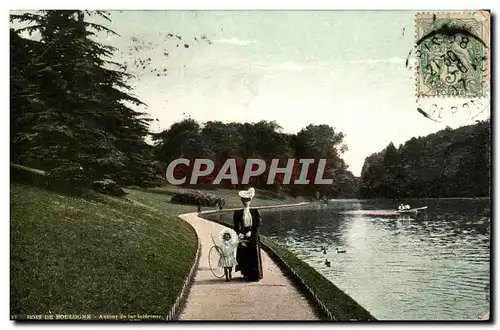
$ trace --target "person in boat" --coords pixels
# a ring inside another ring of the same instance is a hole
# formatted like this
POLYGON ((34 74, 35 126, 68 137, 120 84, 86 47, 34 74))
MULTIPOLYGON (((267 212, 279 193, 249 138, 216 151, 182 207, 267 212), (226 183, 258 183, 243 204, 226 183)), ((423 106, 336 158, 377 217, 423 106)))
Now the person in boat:
POLYGON ((402 204, 401 203, 398 207, 399 212, 400 211, 404 209, 404 205, 402 204))
POLYGON ((261 222, 261 217, 257 209, 251 209, 250 206, 251 202, 255 195, 255 188, 251 188, 247 191, 240 191, 239 194, 244 208, 235 211, 233 215, 234 225, 234 229, 238 236, 240 243, 237 248, 236 260, 237 264, 234 271, 239 271, 246 280, 251 281, 258 281, 263 278, 262 267, 262 260, 260 248, 259 229, 261 222))

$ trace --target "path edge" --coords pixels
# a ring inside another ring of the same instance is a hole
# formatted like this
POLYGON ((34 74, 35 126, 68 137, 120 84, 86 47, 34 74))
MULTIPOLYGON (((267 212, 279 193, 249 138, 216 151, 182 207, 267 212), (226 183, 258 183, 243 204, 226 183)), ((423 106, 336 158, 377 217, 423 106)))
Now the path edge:
POLYGON ((201 254, 201 241, 194 227, 182 218, 182 214, 178 216, 192 228, 195 233, 197 240, 197 249, 194 262, 193 263, 187 277, 186 278, 180 293, 176 299, 168 314, 166 318, 167 321, 177 321, 181 313, 188 296, 191 288, 194 282, 198 267, 201 254))

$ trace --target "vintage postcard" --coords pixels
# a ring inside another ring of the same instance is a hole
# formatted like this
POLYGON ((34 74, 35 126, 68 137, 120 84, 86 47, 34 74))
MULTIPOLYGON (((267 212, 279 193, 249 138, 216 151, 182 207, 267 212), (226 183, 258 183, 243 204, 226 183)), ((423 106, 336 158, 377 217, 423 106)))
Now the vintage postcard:
POLYGON ((14 321, 260 321, 491 321, 491 164, 492 22, 490 10, 429 10, 412 11, 258 10, 10 10, 10 319, 14 321))

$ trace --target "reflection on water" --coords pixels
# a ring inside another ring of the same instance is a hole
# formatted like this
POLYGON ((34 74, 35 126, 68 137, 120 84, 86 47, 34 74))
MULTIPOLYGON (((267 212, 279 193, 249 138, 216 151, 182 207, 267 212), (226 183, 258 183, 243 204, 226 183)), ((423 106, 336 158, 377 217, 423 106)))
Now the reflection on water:
POLYGON ((276 211, 262 211, 263 219, 262 233, 284 244, 368 310, 379 320, 476 320, 489 310, 487 298, 490 269, 490 226, 489 199, 436 199, 432 200, 411 200, 405 201, 414 207, 429 206, 426 213, 416 215, 389 215, 358 211, 390 210, 395 206, 389 201, 365 201, 351 200, 333 201, 328 205, 316 205, 306 208, 276 211), (342 254, 335 253, 335 247, 347 250, 342 254), (331 262, 331 268, 324 265, 325 257, 331 262), (321 251, 320 246, 328 247, 326 255, 321 251))

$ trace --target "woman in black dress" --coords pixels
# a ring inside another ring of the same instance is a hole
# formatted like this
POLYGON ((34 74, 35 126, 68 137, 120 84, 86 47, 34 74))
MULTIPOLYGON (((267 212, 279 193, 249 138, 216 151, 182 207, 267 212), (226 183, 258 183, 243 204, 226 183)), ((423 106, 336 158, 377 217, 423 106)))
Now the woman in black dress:
POLYGON ((233 216, 234 224, 234 229, 238 235, 240 242, 238 246, 236 259, 238 264, 235 269, 236 271, 240 271, 244 278, 250 281, 259 281, 262 277, 262 261, 260 248, 259 229, 261 221, 260 215, 257 209, 250 209, 250 203, 255 194, 254 188, 251 188, 247 191, 240 191, 239 194, 243 205, 243 209, 235 211, 233 216))

